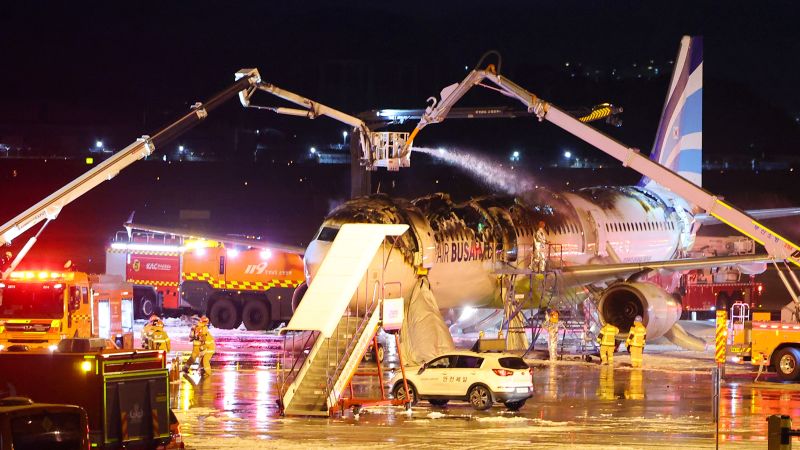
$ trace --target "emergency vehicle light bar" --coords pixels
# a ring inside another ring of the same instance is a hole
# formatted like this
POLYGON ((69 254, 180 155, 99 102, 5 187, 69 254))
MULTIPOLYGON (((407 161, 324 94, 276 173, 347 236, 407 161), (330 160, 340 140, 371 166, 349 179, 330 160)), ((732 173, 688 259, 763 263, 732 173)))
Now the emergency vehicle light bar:
POLYGON ((70 272, 59 272, 37 271, 15 271, 10 274, 10 279, 23 280, 36 280, 40 281, 51 280, 70 280, 74 279, 74 273, 70 272))
POLYGON ((149 244, 127 243, 112 243, 111 246, 112 249, 120 250, 141 251, 170 252, 178 252, 183 251, 184 247, 178 246, 158 244, 149 244))

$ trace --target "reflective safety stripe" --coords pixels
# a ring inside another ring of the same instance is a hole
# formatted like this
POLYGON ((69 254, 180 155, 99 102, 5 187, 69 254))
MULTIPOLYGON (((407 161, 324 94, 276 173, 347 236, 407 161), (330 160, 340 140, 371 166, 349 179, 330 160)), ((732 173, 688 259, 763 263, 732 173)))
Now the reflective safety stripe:
POLYGON ((644 325, 635 323, 630 330, 629 336, 627 340, 627 345, 635 347, 644 347, 646 339, 646 329, 644 325))
POLYGON ((610 324, 605 324, 600 332, 602 335, 600 345, 611 346, 616 345, 616 341, 615 336, 619 333, 619 329, 615 326, 610 324))
POLYGON ((276 279, 272 279, 264 281, 241 281, 235 280, 227 281, 213 277, 210 273, 204 273, 184 272, 181 277, 187 281, 206 281, 213 287, 217 289, 226 289, 249 290, 265 291, 275 287, 296 287, 300 285, 303 280, 276 279))
POLYGON ((135 284, 145 285, 158 286, 177 286, 180 284, 176 281, 168 281, 148 280, 132 279, 128 279, 127 282, 135 284))

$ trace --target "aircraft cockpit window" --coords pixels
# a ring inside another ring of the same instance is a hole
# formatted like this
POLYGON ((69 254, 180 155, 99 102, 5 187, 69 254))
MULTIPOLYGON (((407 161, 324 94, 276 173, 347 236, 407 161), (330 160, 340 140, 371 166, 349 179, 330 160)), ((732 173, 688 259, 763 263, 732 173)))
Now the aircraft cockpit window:
POLYGON ((338 233, 339 229, 331 227, 323 227, 320 231, 316 239, 322 241, 332 242, 335 238, 338 233))

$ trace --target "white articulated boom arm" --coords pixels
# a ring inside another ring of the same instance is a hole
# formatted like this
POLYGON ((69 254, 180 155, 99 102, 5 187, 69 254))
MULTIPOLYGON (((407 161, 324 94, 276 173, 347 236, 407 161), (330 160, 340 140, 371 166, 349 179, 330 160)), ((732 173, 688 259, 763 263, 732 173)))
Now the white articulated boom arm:
MULTIPOLYGON (((206 118, 210 111, 255 83, 259 79, 257 70, 252 70, 239 77, 237 74, 237 81, 232 85, 204 103, 198 103, 193 106, 191 111, 176 121, 155 133, 152 137, 145 135, 55 192, 1 226, 0 227, 0 245, 8 244, 17 237, 42 221, 55 219, 63 208, 101 183, 114 177, 123 169, 135 162, 153 153, 156 148, 190 129, 206 118)), ((17 256, 7 273, 13 270, 35 241, 35 236, 17 256)))
MULTIPOLYGON (((488 87, 520 101, 541 120, 546 120, 552 123, 619 160, 626 166, 633 169, 706 211, 716 218, 763 245, 773 261, 788 261, 800 267, 800 247, 766 227, 744 212, 727 203, 678 174, 640 154, 638 149, 626 146, 575 118, 495 72, 492 65, 485 70, 473 70, 460 84, 450 86, 442 91, 443 98, 438 105, 432 105, 413 131, 400 157, 410 152, 413 139, 422 128, 430 123, 437 123, 444 120, 449 110, 472 86, 479 85, 488 87), (487 80, 497 87, 480 84, 487 80)), ((779 273, 794 301, 800 303, 797 295, 779 268, 779 273)), ((796 287, 800 292, 800 282, 790 269, 789 273, 796 287)))
MULTIPOLYGON (((363 120, 281 88, 260 79, 250 88, 240 93, 240 100, 243 106, 267 110, 280 114, 302 117, 314 119, 320 116, 326 116, 343 123, 358 131, 359 147, 361 151, 361 157, 360 164, 370 171, 378 167, 386 167, 393 170, 410 165, 407 157, 402 161, 394 156, 403 146, 408 133, 372 132, 363 120), (252 105, 251 99, 256 90, 260 90, 300 106, 305 109, 252 105)), ((254 69, 244 69, 235 76, 246 76, 254 69)))

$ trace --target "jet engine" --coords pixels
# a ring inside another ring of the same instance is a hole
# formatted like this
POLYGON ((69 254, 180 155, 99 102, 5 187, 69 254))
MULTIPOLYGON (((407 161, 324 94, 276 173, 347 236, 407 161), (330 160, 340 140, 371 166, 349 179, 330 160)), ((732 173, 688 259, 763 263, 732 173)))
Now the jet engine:
POLYGON ((647 330, 647 338, 657 338, 668 332, 679 319, 681 314, 681 305, 679 301, 659 286, 655 284, 644 282, 621 282, 612 285, 603 292, 599 301, 598 310, 603 321, 617 326, 623 333, 628 331, 637 315, 641 315, 647 330))

